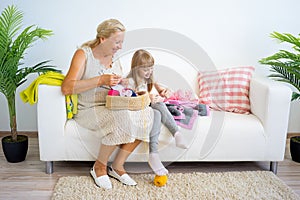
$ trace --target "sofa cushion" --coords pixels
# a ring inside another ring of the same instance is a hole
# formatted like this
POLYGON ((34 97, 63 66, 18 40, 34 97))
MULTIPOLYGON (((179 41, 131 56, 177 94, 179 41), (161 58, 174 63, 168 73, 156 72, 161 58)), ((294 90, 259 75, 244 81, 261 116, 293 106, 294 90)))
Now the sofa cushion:
POLYGON ((209 105, 211 109, 238 113, 245 114, 250 114, 249 88, 250 84, 250 80, 254 71, 254 67, 250 66, 248 67, 238 67, 219 70, 211 71, 199 72, 197 79, 199 86, 199 99, 200 103, 209 105))

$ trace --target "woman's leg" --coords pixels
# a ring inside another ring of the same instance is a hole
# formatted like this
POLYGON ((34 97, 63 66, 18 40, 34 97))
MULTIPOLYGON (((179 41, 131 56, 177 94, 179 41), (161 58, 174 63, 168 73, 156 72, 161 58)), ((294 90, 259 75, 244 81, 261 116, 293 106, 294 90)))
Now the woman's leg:
POLYGON ((113 169, 121 176, 126 173, 126 170, 124 168, 124 164, 128 157, 140 143, 142 141, 138 140, 136 140, 132 143, 128 143, 120 145, 120 148, 112 164, 113 169))
POLYGON ((185 141, 184 137, 180 131, 179 132, 178 126, 175 121, 174 118, 168 109, 165 103, 163 102, 159 102, 157 103, 151 104, 151 107, 154 109, 158 110, 161 114, 161 121, 168 129, 174 137, 175 138, 176 146, 181 148, 186 149, 187 147, 186 141, 185 141))
POLYGON ((101 144, 100 150, 98 156, 98 157, 94 164, 94 169, 97 177, 104 175, 107 175, 107 163, 109 159, 109 158, 114 150, 115 150, 116 146, 117 145, 107 145, 101 144))
POLYGON ((154 114, 154 119, 152 129, 150 133, 149 152, 150 152, 149 157, 149 164, 153 171, 158 175, 164 175, 168 173, 168 171, 163 165, 159 157, 158 150, 158 142, 161 126, 161 116, 160 112, 154 109, 153 108, 154 114))
POLYGON ((140 140, 136 140, 132 143, 128 143, 120 145, 120 148, 112 164, 112 167, 109 168, 109 173, 108 171, 109 176, 110 176, 118 180, 123 184, 133 186, 138 184, 126 173, 126 172, 124 168, 124 164, 128 157, 133 151, 141 141, 140 140))

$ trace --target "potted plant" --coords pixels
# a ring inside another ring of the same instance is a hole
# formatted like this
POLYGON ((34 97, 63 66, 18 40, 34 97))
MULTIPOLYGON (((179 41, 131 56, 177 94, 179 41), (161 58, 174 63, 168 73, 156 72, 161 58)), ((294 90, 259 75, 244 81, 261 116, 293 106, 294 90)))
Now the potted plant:
MULTIPOLYGON (((293 36, 292 34, 286 33, 280 34, 282 33, 274 32, 271 35, 271 37, 277 39, 281 43, 287 43, 292 45, 292 49, 290 51, 286 50, 281 50, 273 55, 262 59, 259 62, 262 64, 269 65, 273 73, 268 76, 276 80, 284 82, 294 86, 295 90, 293 93, 291 101, 300 99, 300 37, 293 36)), ((297 162, 300 162, 300 136, 295 136, 290 138, 290 148, 292 159, 297 162)))
POLYGON ((30 67, 19 67, 24 63, 20 62, 24 59, 25 51, 32 46, 37 39, 45 39, 53 34, 51 30, 46 30, 32 25, 27 27, 18 34, 22 26, 23 18, 23 13, 18 10, 16 6, 12 5, 6 8, 1 12, 0 21, 0 91, 6 98, 9 112, 9 116, 11 135, 2 138, 2 147, 5 155, 8 162, 19 162, 25 160, 28 147, 28 137, 24 135, 18 135, 17 128, 15 98, 16 100, 16 89, 26 81, 27 75, 34 73, 43 73, 49 71, 59 71, 54 68, 56 67, 46 64, 50 61, 44 61, 30 67))
POLYGON ((292 160, 296 162, 300 162, 300 136, 293 136, 292 138, 291 136, 290 143, 290 149, 292 160))

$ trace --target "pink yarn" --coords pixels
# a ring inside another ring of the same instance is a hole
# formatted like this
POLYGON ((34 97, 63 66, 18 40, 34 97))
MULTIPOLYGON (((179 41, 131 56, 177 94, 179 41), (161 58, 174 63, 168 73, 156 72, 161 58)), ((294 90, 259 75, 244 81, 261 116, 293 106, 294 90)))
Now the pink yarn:
POLYGON ((120 94, 118 90, 112 90, 112 89, 108 91, 108 95, 113 96, 120 96, 120 94))

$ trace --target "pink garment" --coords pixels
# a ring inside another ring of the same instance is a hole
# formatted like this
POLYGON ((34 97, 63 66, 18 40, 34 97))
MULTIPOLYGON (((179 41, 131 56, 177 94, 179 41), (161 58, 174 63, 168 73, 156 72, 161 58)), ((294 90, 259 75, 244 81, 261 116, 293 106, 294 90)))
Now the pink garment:
POLYGON ((166 103, 169 105, 173 105, 172 107, 176 109, 182 113, 181 115, 177 116, 176 116, 171 112, 175 120, 176 124, 184 128, 188 129, 192 129, 193 127, 194 122, 198 115, 203 116, 209 116, 210 114, 208 105, 203 104, 199 104, 197 99, 191 100, 175 100, 169 99, 166 103), (184 116, 184 118, 180 118, 180 116, 184 116), (177 109, 180 108, 182 109, 177 109))
POLYGON ((184 109, 185 119, 175 120, 176 124, 184 128, 191 130, 193 127, 195 121, 198 115, 198 112, 199 111, 195 110, 185 107, 184 109))
POLYGON ((193 127, 194 122, 198 115, 198 110, 194 110, 193 107, 188 106, 184 105, 181 104, 180 101, 172 100, 172 104, 166 104, 169 106, 167 106, 170 112, 173 116, 177 125, 187 129, 192 129, 193 127), (180 114, 180 115, 177 114, 181 113, 180 114))
POLYGON ((183 90, 180 89, 176 91, 167 99, 165 100, 185 100, 183 101, 191 100, 192 98, 192 91, 188 90, 183 91, 183 90))

